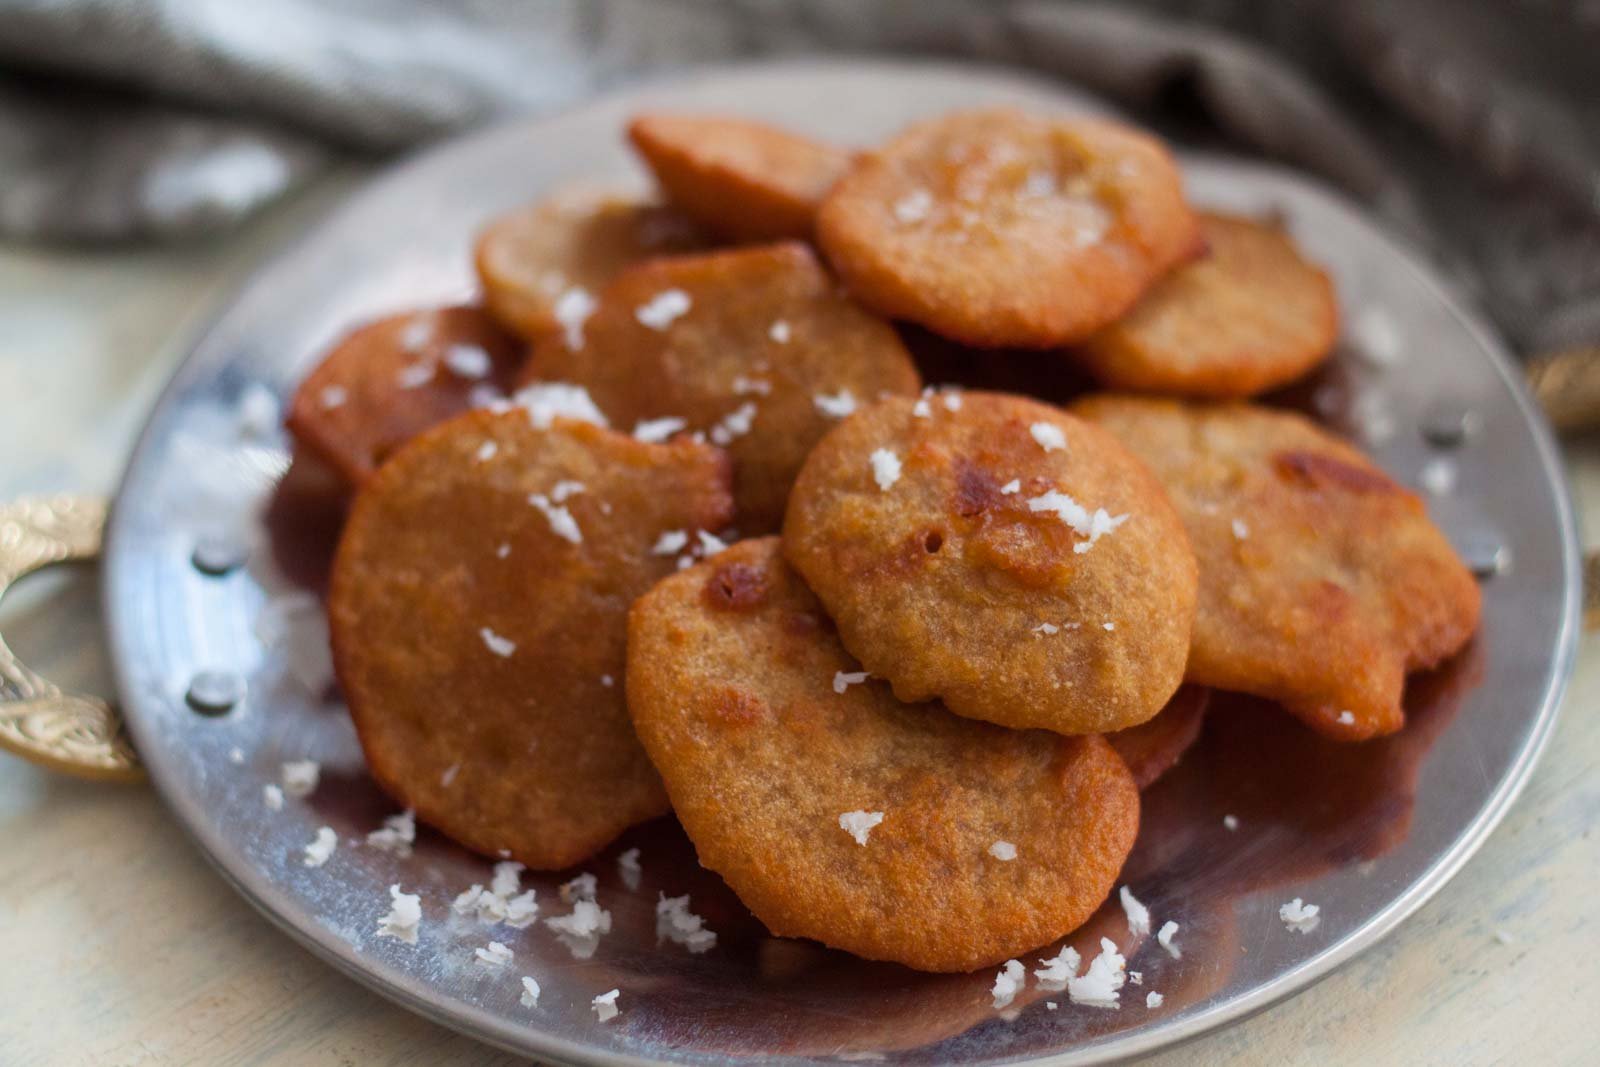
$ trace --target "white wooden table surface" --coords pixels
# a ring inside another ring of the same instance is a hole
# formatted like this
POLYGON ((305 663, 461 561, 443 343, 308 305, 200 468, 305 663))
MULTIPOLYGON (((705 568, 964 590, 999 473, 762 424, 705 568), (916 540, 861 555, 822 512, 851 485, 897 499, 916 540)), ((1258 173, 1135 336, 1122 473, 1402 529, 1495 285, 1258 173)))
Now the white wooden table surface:
MULTIPOLYGON (((260 918, 213 873, 147 788, 87 784, 56 777, 0 753, 0 1062, 8 1066, 200 1063, 209 1065, 496 1064, 518 1061, 406 1013, 319 963, 260 918)), ((1586 641, 1558 731, 1531 784, 1485 847, 1437 897, 1384 943, 1299 996, 1244 1023, 1149 1062, 1174 1067, 1229 1063, 1600 1064, 1592 1014, 1600 985, 1600 924, 1589 916, 1591 890, 1600 870, 1600 645, 1586 641)), ((194 329, 261 256, 346 193, 357 176, 344 173, 225 242, 186 250, 68 251, 0 247, 0 498, 41 490, 110 491, 144 414, 194 329)), ((55 575, 29 579, 0 608, 0 625, 23 657, 61 681, 104 688, 92 574, 55 575)), ((1600 442, 1568 442, 1567 455, 1587 528, 1600 518, 1600 442)))

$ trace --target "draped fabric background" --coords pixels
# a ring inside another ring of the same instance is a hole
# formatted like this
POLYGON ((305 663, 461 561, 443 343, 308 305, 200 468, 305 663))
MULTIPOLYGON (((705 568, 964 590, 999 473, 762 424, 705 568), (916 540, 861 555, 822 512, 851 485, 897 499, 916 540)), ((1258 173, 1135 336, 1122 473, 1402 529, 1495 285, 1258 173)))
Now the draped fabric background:
POLYGON ((1361 199, 1434 253, 1443 269, 1488 309, 1524 353, 1600 343, 1600 0, 1131 0, 1116 5, 1053 0, 244 0, 0 0, 0 238, 71 243, 195 239, 226 228, 300 184, 340 155, 384 156, 511 113, 555 108, 627 77, 714 60, 843 51, 968 57, 1017 65, 1075 81, 1109 96, 1181 142, 1252 152, 1314 171, 1361 199))

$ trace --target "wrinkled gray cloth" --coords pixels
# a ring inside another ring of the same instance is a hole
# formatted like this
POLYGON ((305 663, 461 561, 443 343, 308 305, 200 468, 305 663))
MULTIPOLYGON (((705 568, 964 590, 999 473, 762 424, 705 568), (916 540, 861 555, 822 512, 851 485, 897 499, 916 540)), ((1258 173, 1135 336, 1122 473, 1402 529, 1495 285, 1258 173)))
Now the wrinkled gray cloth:
POLYGON ((469 0, 446 5, 424 0, 0 0, 0 235, 46 242, 189 238, 223 229, 299 185, 340 154, 386 155, 510 113, 546 110, 640 73, 716 60, 845 50, 973 57, 1053 73, 1109 95, 1181 141, 1255 152, 1320 173, 1432 247, 1445 269, 1480 298, 1521 349, 1532 351, 1600 342, 1600 6, 1600 0, 1140 0, 1114 5, 1050 0, 469 0))

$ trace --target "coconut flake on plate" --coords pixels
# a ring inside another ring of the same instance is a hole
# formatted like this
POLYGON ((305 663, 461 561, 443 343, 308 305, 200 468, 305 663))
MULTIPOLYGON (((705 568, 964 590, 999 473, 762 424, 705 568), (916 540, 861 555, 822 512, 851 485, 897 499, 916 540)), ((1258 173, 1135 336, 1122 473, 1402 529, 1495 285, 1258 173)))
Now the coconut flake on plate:
POLYGON ((399 883, 389 886, 391 905, 389 912, 379 920, 376 932, 377 936, 395 939, 407 944, 416 944, 422 915, 419 895, 402 893, 399 883))
POLYGON ((669 898, 663 893, 658 895, 656 910, 656 930, 658 943, 664 940, 683 945, 692 954, 702 954, 716 945, 717 935, 712 931, 705 928, 703 919, 689 910, 690 897, 686 895, 669 898))

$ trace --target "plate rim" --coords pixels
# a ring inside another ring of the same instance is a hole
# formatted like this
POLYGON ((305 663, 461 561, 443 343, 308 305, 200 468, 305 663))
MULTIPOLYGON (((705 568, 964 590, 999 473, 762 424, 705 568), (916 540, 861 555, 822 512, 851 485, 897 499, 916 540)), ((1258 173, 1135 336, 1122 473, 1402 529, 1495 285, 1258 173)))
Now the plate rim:
MULTIPOLYGON (((1581 560, 1574 508, 1553 431, 1534 403, 1505 344, 1480 311, 1427 267, 1426 253, 1372 221, 1369 207, 1316 177, 1283 166, 1213 151, 1174 150, 1182 162, 1224 162, 1305 187, 1340 206, 1434 295, 1483 352, 1512 397, 1553 495, 1560 536, 1563 594, 1556 639, 1531 730, 1497 787, 1462 831, 1423 872, 1361 926, 1272 980, 1194 1016, 1096 1043, 1012 1062, 1043 1065, 1105 1063, 1176 1047, 1243 1020, 1308 988, 1388 936, 1450 881, 1496 828, 1526 786, 1553 733, 1576 660, 1581 612, 1581 560)), ((118 566, 123 490, 153 442, 157 413, 165 408, 206 341, 256 282, 312 245, 320 228, 357 211, 437 158, 654 87, 679 87, 731 78, 855 73, 976 75, 1058 94, 1069 90, 1104 104, 1100 97, 1067 81, 1017 66, 956 59, 835 55, 703 64, 629 79, 550 111, 508 118, 437 142, 384 166, 258 259, 243 278, 180 340, 185 353, 149 408, 117 482, 105 531, 100 597, 113 679, 119 697, 131 691, 131 679, 111 623, 112 588, 118 566)), ((260 914, 313 955, 382 997, 449 1029, 505 1050, 562 1064, 642 1067, 665 1062, 702 1062, 702 1057, 653 1058, 563 1038, 539 1027, 535 1016, 524 1025, 464 1002, 435 1003, 391 978, 384 964, 356 952, 317 922, 295 923, 291 914, 301 910, 286 892, 254 881, 241 853, 229 849, 216 826, 163 774, 165 754, 136 714, 129 714, 127 726, 148 767, 153 787, 212 868, 260 914)), ((1109 114, 1123 110, 1106 103, 1109 114)))

